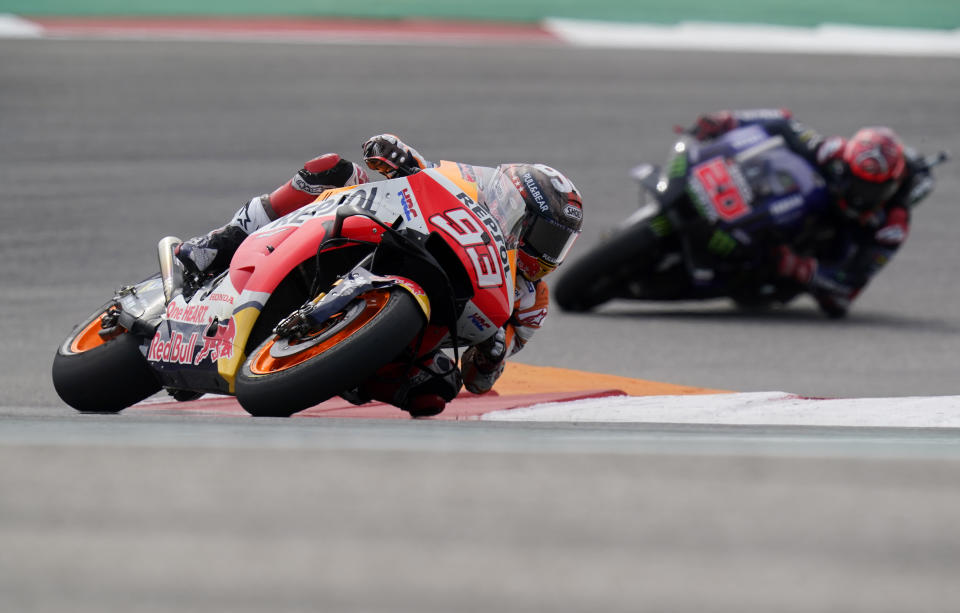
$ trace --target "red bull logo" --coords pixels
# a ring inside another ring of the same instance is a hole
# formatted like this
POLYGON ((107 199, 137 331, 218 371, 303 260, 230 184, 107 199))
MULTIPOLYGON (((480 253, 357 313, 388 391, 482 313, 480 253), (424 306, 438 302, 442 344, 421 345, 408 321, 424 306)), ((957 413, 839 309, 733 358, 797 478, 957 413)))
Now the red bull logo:
POLYGON ((169 339, 165 339, 162 331, 158 330, 150 346, 147 356, 148 361, 185 365, 192 365, 197 366, 207 359, 213 363, 222 358, 231 358, 233 354, 233 344, 236 334, 236 327, 233 317, 226 322, 217 324, 212 335, 203 334, 202 338, 198 332, 192 332, 188 338, 180 331, 175 331, 171 334, 169 339))
POLYGON ((189 338, 189 340, 185 340, 183 334, 179 332, 174 332, 169 340, 163 341, 162 333, 158 331, 151 344, 147 357, 149 361, 177 364, 193 364, 193 354, 198 335, 195 331, 189 338))
POLYGON ((225 324, 218 324, 214 335, 210 337, 205 336, 203 346, 195 359, 194 364, 198 364, 209 357, 212 362, 215 362, 221 358, 231 358, 233 355, 233 344, 236 334, 236 327, 234 319, 230 318, 225 324))

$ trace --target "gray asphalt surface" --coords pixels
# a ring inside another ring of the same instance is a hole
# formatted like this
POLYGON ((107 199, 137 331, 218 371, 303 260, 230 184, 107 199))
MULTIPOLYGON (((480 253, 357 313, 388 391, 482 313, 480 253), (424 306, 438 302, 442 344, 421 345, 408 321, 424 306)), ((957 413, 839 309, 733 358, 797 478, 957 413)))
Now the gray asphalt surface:
MULTIPOLYGON (((327 150, 356 155, 364 137, 393 130, 430 157, 476 162, 541 161, 567 171, 587 197, 587 227, 573 257, 631 211, 637 195, 627 173, 635 162, 661 160, 675 124, 688 122, 700 111, 724 107, 787 106, 823 132, 847 134, 861 124, 888 123, 922 150, 957 149, 959 64, 953 60, 591 51, 558 48, 466 49, 399 47, 0 41, 1 332, 6 341, 0 363, 0 534, 0 609, 21 611, 455 610, 952 611, 960 595, 954 581, 960 554, 958 476, 956 433, 740 429, 629 428, 219 419, 173 416, 77 416, 60 404, 48 380, 53 350, 73 324, 123 284, 155 270, 154 244, 163 234, 196 235, 224 222, 243 201, 284 181, 308 158, 327 150)), ((958 208, 959 171, 943 167, 937 193, 917 211, 911 240, 843 322, 826 321, 807 302, 761 316, 740 314, 726 304, 657 306, 616 304, 591 317, 554 314, 520 361, 741 391, 780 390, 823 396, 956 395, 958 208)))

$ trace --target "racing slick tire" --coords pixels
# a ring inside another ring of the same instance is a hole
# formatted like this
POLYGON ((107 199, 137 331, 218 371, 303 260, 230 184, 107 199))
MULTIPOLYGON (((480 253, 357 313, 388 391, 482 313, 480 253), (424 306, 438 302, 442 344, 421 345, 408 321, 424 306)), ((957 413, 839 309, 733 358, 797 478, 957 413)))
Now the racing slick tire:
POLYGON ((644 271, 653 266, 658 249, 658 238, 646 222, 641 222, 618 231, 601 241, 589 252, 577 260, 570 263, 552 289, 554 298, 564 311, 585 312, 612 299, 627 295, 627 284, 638 279, 644 271))
POLYGON ((101 320, 111 305, 104 305, 74 330, 58 348, 52 367, 52 376, 55 390, 64 402, 80 412, 101 413, 116 413, 152 395, 161 389, 161 385, 146 361, 142 349, 143 339, 133 335, 121 328, 105 336, 101 335, 101 320))
POLYGON ((320 403, 365 381, 381 367, 395 359, 417 336, 426 324, 424 313, 410 293, 400 288, 380 288, 363 293, 336 315, 317 328, 298 338, 281 338, 273 333, 253 351, 237 373, 235 390, 238 401, 247 412, 255 416, 286 417, 320 403))

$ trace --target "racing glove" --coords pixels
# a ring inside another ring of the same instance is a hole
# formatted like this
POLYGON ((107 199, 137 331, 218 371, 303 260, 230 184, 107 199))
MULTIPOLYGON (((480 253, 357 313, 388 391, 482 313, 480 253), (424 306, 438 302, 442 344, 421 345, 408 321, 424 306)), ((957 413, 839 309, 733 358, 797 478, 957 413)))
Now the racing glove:
POLYGON ((738 121, 730 111, 720 111, 703 114, 697 117, 693 126, 687 131, 699 141, 709 140, 727 132, 737 127, 738 121))
POLYGON ((411 175, 432 165, 421 156, 418 151, 407 145, 396 136, 391 134, 379 134, 368 139, 362 146, 364 160, 368 167, 391 179, 411 175))
POLYGON ((896 249, 905 242, 909 231, 909 214, 906 208, 902 207, 894 207, 888 211, 885 222, 876 232, 874 237, 877 242, 885 247, 896 249))
POLYGON ((506 353, 506 336, 505 331, 502 327, 491 337, 467 350, 463 355, 461 361, 461 371, 465 388, 472 393, 479 394, 489 392, 504 370, 506 353))
POLYGON ((817 269, 817 262, 815 258, 800 256, 786 246, 780 246, 775 251, 776 275, 781 278, 790 279, 804 285, 808 285, 811 281, 816 273, 817 269))

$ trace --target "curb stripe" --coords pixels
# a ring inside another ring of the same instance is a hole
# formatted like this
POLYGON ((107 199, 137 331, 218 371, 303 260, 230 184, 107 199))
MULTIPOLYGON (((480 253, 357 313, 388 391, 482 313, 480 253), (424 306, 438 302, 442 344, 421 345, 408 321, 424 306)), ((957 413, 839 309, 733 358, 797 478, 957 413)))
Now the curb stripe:
POLYGON ((450 45, 565 45, 595 48, 615 48, 811 54, 842 54, 887 56, 960 57, 960 30, 907 29, 826 24, 811 28, 768 25, 685 22, 674 25, 594 21, 574 19, 548 18, 539 24, 455 21, 433 19, 245 18, 39 18, 28 20, 14 15, 0 14, 0 38, 28 38, 232 41, 308 43, 419 44, 450 45))
POLYGON ((960 428, 960 396, 880 398, 810 398, 782 392, 755 392, 714 395, 660 396, 626 396, 598 399, 581 399, 570 402, 555 402, 484 414, 482 419, 496 421, 592 422, 613 423, 668 423, 730 425, 875 427, 892 428, 960 428))
MULTIPOLYGON (((436 419, 450 420, 479 419, 490 413, 555 402, 569 402, 629 395, 635 396, 717 394, 719 390, 714 390, 557 368, 532 366, 510 362, 490 394, 476 395, 463 391, 436 419)), ((210 395, 198 400, 180 403, 161 396, 149 399, 132 407, 126 411, 167 412, 230 416, 248 416, 234 397, 210 395)), ((334 398, 295 415, 300 417, 372 418, 377 419, 407 419, 410 415, 393 406, 378 402, 355 406, 339 398, 334 398)))
POLYGON ((29 24, 43 36, 54 38, 193 39, 204 40, 266 40, 280 42, 338 42, 361 41, 368 43, 387 43, 406 42, 448 44, 547 44, 559 42, 556 35, 539 25, 504 23, 483 23, 429 20, 365 20, 359 19, 257 18, 38 18, 31 21, 14 18, 10 27, 25 31, 29 24))
POLYGON ((825 24, 812 28, 763 25, 686 22, 674 25, 634 24, 549 18, 545 22, 545 28, 555 33, 561 39, 574 46, 602 48, 666 49, 735 52, 774 52, 779 53, 932 56, 960 56, 960 29, 950 31, 868 27, 825 24))
POLYGON ((19 17, 14 15, 0 13, 0 39, 5 38, 38 38, 43 36, 44 32, 42 27, 36 23, 19 17))

